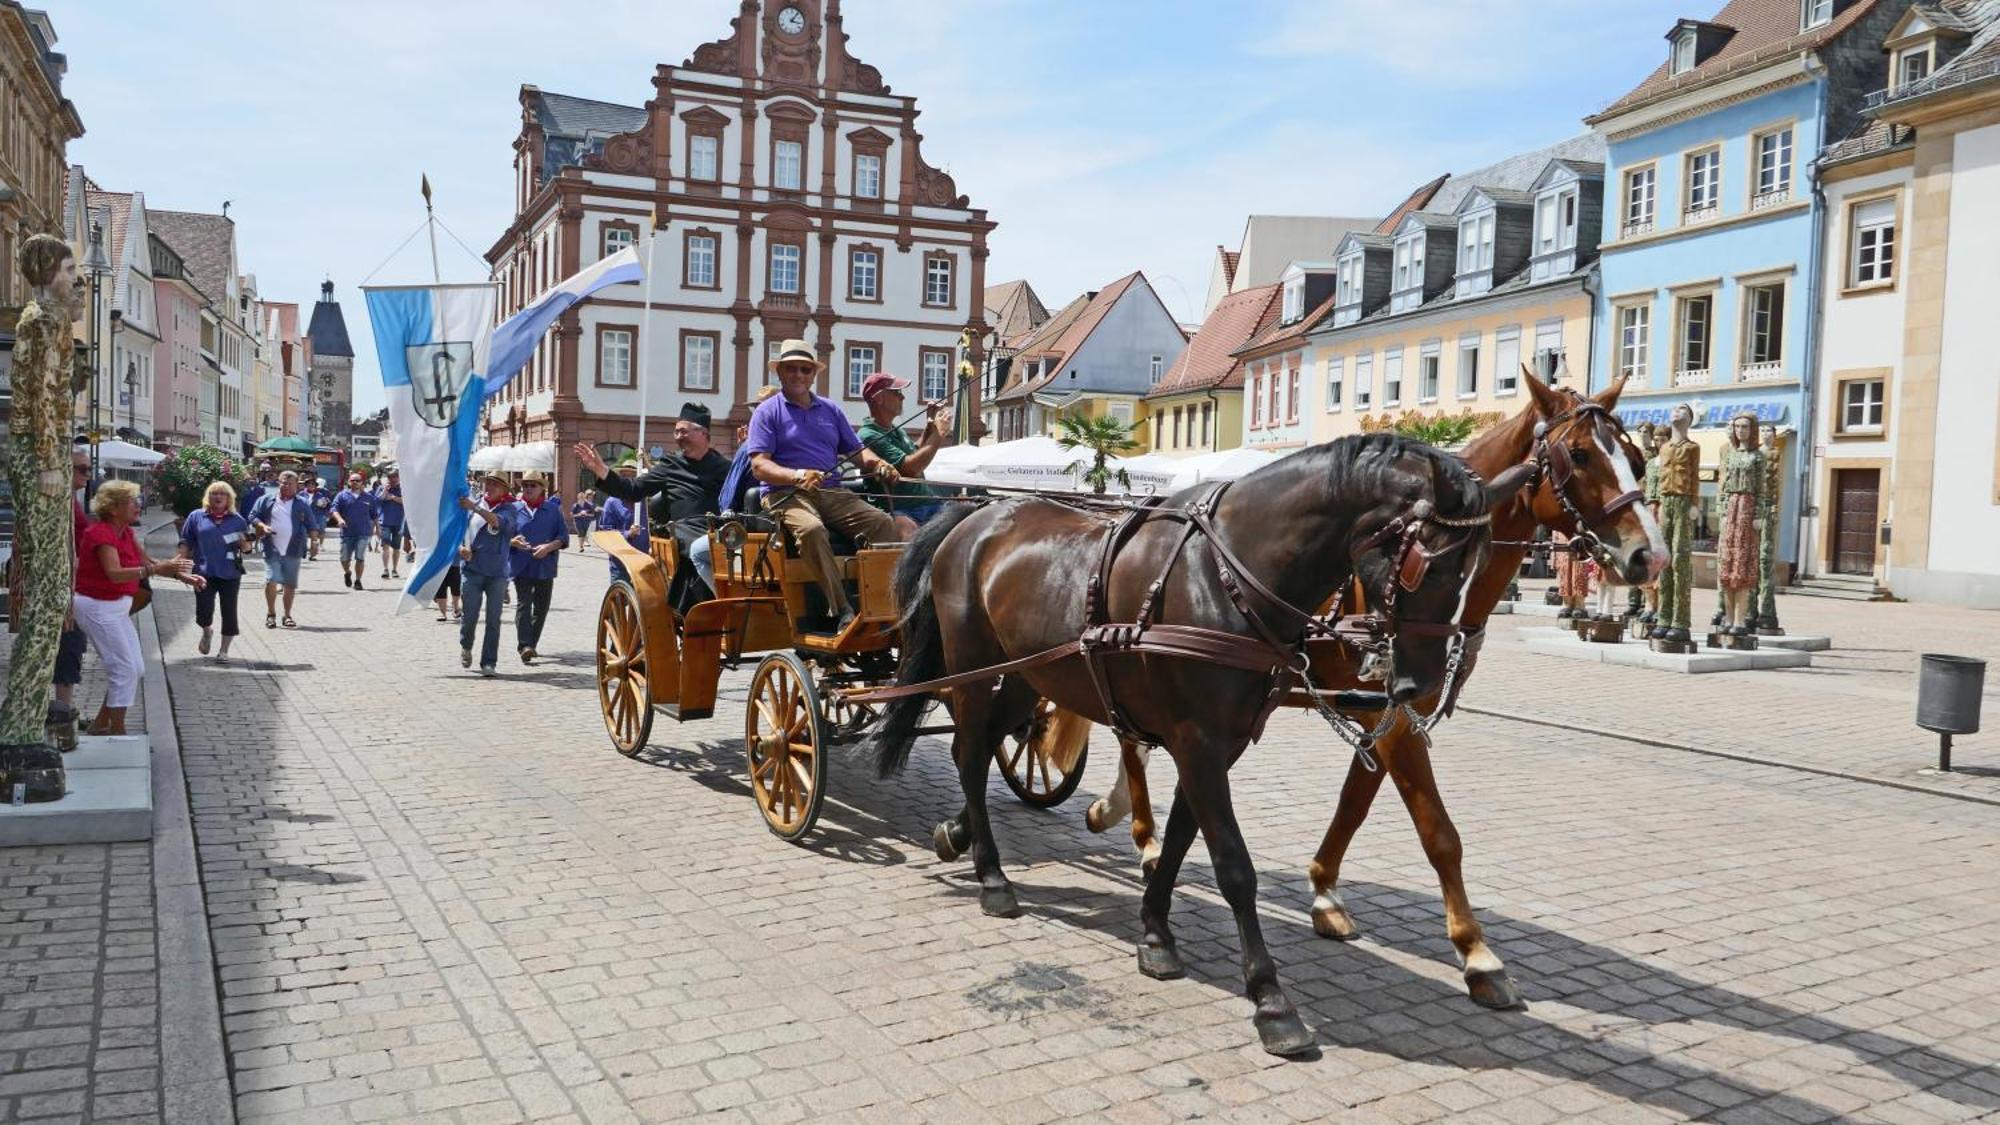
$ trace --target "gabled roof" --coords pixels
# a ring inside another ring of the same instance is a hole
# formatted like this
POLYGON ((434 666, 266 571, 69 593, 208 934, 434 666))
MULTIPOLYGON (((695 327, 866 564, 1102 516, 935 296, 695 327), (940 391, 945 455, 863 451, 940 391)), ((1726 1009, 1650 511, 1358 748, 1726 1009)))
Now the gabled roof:
POLYGON ((1098 292, 1081 296, 1053 317, 1026 342, 1013 360, 1008 382, 995 396, 996 401, 1014 399, 1035 393, 1060 375, 1064 360, 1077 353, 1109 312, 1136 284, 1143 282, 1143 272, 1136 271, 1118 279, 1098 292), (1026 368, 1042 358, 1055 360, 1048 371, 1031 383, 1027 382, 1026 368))
POLYGON ((180 254, 190 281, 214 302, 225 300, 233 274, 233 221, 223 215, 149 209, 148 222, 153 232, 180 254))
POLYGON ((1409 212, 1399 224, 1395 233, 1399 235, 1410 229, 1421 227, 1428 231, 1435 230, 1456 230, 1457 221, 1453 214, 1440 212, 1424 211, 1409 212))
POLYGON ((1475 187, 1464 196, 1457 208, 1456 214, 1464 214, 1483 205, 1483 201, 1489 201, 1497 206, 1526 208, 1534 206, 1535 196, 1534 192, 1490 187, 1475 187))
POLYGON ((1420 210, 1429 204, 1450 177, 1445 174, 1420 186, 1375 226, 1374 233, 1380 235, 1393 231, 1405 215, 1420 210))
POLYGON ((1300 319, 1289 324, 1278 324, 1274 320, 1266 324, 1234 353, 1239 356, 1302 338, 1332 312, 1337 296, 1330 294, 1319 305, 1305 313, 1300 319))
POLYGON ((1229 294, 1219 302, 1158 385, 1145 397, 1157 398, 1196 391, 1240 388, 1243 384, 1243 365, 1233 354, 1252 337, 1267 330, 1281 314, 1283 287, 1273 284, 1229 294))
POLYGON ((1827 23, 1807 31, 1800 31, 1801 0, 1731 0, 1706 23, 1734 28, 1734 33, 1712 54, 1690 70, 1678 75, 1671 73, 1671 60, 1665 58, 1645 80, 1600 112, 1584 119, 1589 125, 1671 95, 1700 87, 1728 75, 1801 51, 1816 49, 1834 39, 1872 11, 1879 0, 1853 0, 1827 23))
POLYGON ((1231 251, 1218 244, 1217 251, 1223 274, 1223 279, 1225 287, 1233 286, 1235 274, 1240 260, 1240 251, 1231 251))
POLYGON ((355 353, 350 342, 341 307, 333 297, 333 283, 329 280, 322 283, 320 300, 314 305, 306 335, 311 339, 313 353, 317 356, 336 356, 353 357, 355 353))
POLYGON ((1349 232, 1336 247, 1336 257, 1344 256, 1354 249, 1388 251, 1393 249, 1394 239, 1388 234, 1366 234, 1359 232, 1349 232))
POLYGON ((1026 280, 1014 280, 984 289, 983 302, 988 322, 993 326, 997 339, 997 348, 1013 349, 1049 318, 1049 312, 1026 280))
POLYGON ((113 268, 117 269, 123 265, 126 234, 132 209, 133 193, 102 191, 87 183, 85 190, 85 203, 87 211, 100 211, 105 213, 105 252, 113 268))
MULTIPOLYGON (((1818 161, 1823 165, 1833 165, 1912 146, 1917 130, 1894 120, 1893 108, 1938 91, 1962 88, 1968 77, 1989 70, 2000 57, 2000 0, 1927 0, 1914 6, 1898 26, 1906 25, 1914 12, 1942 27, 1949 19, 1955 36, 1971 35, 1970 43, 1921 80, 1875 96, 1883 100, 1872 105, 1867 118, 1848 136, 1826 147, 1818 161)), ((1986 81, 2000 80, 2000 72, 1987 76, 1986 81)))

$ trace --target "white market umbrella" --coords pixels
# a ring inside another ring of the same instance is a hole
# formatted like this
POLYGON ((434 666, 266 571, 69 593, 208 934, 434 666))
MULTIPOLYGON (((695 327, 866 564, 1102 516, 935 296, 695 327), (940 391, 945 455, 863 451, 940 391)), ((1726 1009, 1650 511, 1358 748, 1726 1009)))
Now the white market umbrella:
POLYGON ((1108 463, 1113 475, 1113 486, 1117 484, 1116 473, 1122 470, 1130 481, 1126 491, 1132 495, 1169 494, 1176 490, 1174 483, 1180 462, 1156 453, 1147 453, 1125 458, 1114 458, 1108 463))
POLYGON ((987 483, 979 474, 979 467, 985 456, 996 446, 952 445, 939 450, 924 471, 923 478, 928 483, 959 486, 981 486, 987 483))
POLYGON ((99 464, 116 468, 142 468, 154 465, 164 460, 166 455, 143 447, 119 440, 107 440, 97 444, 96 448, 99 464))
POLYGON ((1278 455, 1263 451, 1241 447, 1233 449, 1202 454, 1173 461, 1175 473, 1169 490, 1178 491, 1205 481, 1229 481, 1239 479, 1279 459, 1278 455))
POLYGON ((989 446, 978 467, 981 484, 991 487, 1066 492, 1075 492, 1081 488, 1078 475, 1071 467, 1090 454, 1084 449, 1065 449, 1054 439, 1041 434, 989 446))
POLYGON ((555 446, 551 440, 525 443, 512 447, 506 459, 505 471, 517 473, 535 472, 552 473, 556 470, 555 446))
POLYGON ((468 459, 468 469, 479 472, 506 472, 506 463, 513 447, 504 445, 489 445, 474 451, 468 459))

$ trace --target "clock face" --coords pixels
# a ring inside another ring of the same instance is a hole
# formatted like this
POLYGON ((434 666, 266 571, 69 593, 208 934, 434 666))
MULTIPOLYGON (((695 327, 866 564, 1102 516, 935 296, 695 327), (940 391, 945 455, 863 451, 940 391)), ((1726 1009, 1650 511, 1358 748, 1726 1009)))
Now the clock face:
POLYGON ((780 31, 787 34, 795 35, 800 33, 804 30, 806 21, 802 12, 796 7, 788 6, 780 11, 777 20, 777 25, 780 31))

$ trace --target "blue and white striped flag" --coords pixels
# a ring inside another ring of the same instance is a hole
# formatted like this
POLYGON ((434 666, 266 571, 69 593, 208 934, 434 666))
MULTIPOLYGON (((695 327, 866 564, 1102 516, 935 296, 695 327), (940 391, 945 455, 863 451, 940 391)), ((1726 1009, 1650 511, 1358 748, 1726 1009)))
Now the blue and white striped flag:
POLYGON ((364 288, 397 445, 407 524, 422 554, 405 585, 398 611, 428 602, 453 563, 468 526, 468 515, 457 502, 468 493, 467 472, 486 402, 526 364, 543 335, 567 309, 604 287, 640 280, 643 274, 636 252, 628 247, 565 280, 498 327, 493 327, 496 290, 489 284, 364 288))

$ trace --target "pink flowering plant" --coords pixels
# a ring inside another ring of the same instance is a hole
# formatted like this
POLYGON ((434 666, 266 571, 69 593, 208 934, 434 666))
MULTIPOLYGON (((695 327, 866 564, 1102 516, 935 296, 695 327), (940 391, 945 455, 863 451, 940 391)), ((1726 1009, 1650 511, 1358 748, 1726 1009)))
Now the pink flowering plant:
POLYGON ((202 506, 204 493, 210 484, 218 480, 227 482, 240 493, 252 481, 251 465, 222 449, 208 444, 177 449, 154 468, 154 494, 179 517, 183 518, 202 506))

